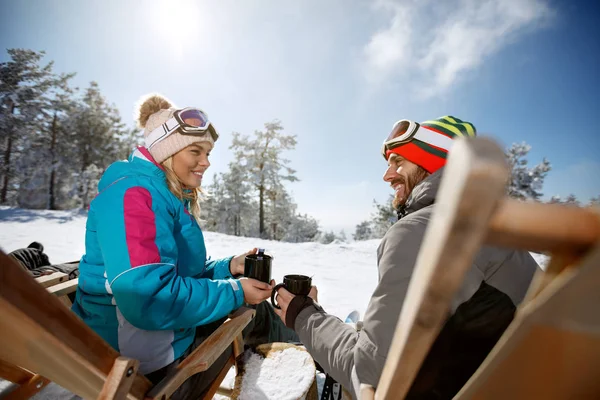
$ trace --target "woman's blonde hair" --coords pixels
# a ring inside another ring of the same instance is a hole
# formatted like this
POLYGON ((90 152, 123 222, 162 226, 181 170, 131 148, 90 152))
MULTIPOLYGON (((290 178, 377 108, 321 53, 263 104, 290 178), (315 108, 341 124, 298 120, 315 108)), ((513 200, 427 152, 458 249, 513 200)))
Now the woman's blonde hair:
POLYGON ((189 211, 199 224, 200 222, 200 202, 204 197, 204 193, 200 187, 190 189, 186 189, 173 170, 173 157, 171 156, 161 163, 164 168, 168 187, 171 192, 178 198, 182 200, 189 200, 189 211))

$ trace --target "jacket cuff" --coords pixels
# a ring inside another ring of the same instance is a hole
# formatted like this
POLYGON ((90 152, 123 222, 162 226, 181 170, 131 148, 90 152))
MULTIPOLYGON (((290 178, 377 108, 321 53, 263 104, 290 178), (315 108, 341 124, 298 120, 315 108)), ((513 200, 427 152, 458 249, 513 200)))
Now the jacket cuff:
POLYGON ((306 296, 296 295, 289 304, 286 313, 286 319, 285 323, 288 328, 295 330, 295 325, 296 319, 300 312, 308 307, 313 306, 316 311, 322 311, 322 308, 310 297, 306 296))
POLYGON ((234 293, 235 302, 235 306, 234 310, 242 306, 244 302, 244 295, 243 288, 239 279, 228 279, 227 281, 229 282, 232 288, 234 293))

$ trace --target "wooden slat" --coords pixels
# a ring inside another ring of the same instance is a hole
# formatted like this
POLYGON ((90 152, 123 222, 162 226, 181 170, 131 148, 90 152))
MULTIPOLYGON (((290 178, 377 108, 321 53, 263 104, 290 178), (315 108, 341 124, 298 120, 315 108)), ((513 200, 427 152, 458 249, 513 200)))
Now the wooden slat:
POLYGON ((55 272, 49 275, 46 275, 35 278, 36 281, 44 287, 48 287, 59 283, 68 280, 68 275, 64 273, 60 272, 55 272))
MULTIPOLYGON (((0 319, 0 330, 2 334, 3 343, 0 347, 0 358, 39 373, 57 383, 68 390, 85 398, 95 398, 102 388, 106 375, 94 367, 92 363, 81 357, 43 329, 33 320, 19 311, 16 307, 8 303, 4 299, 0 299, 0 308, 2 315, 0 319)), ((59 308, 65 308, 61 304, 59 308)))
MULTIPOLYGON (((4 253, 0 251, 0 299, 4 309, 10 309, 15 321, 14 325, 6 324, 3 330, 3 338, 10 333, 19 338, 22 333, 28 331, 18 324, 19 320, 28 321, 29 328, 34 330, 29 337, 30 341, 21 349, 29 349, 21 354, 14 354, 11 341, 5 340, 0 341, 0 354, 8 352, 16 356, 15 360, 0 356, 1 358, 47 377, 68 389, 71 378, 67 379, 68 372, 56 367, 63 359, 43 357, 49 354, 60 354, 66 361, 79 365, 84 360, 98 370, 100 375, 107 376, 110 372, 115 359, 120 355, 80 319, 64 306, 56 296, 52 295, 4 253), (52 339, 55 344, 53 350, 44 351, 44 345, 52 339), (39 349, 39 355, 30 349, 39 349), (38 337, 44 337, 44 341, 38 341, 38 337), (55 378, 63 380, 58 382, 55 378)), ((140 398, 148 391, 151 384, 145 377, 138 375, 132 387, 133 395, 140 398)), ((101 384, 93 396, 98 396, 102 387, 101 384)))
POLYGON ((220 385, 227 374, 231 368, 235 363, 235 359, 232 353, 225 365, 219 373, 217 377, 211 384, 203 398, 205 400, 211 400, 219 389, 220 385))
POLYGON ((583 208, 554 204, 544 204, 519 201, 511 199, 503 199, 491 218, 485 242, 489 244, 505 247, 536 251, 547 251, 555 253, 580 253, 590 249, 600 238, 600 218, 597 210, 590 208, 583 208))
POLYGON ((0 396, 3 400, 18 400, 27 399, 31 397, 37 393, 50 383, 48 379, 43 377, 39 375, 34 375, 31 379, 17 387, 7 393, 2 393, 0 396))
POLYGON ((375 395, 375 399, 402 399, 408 391, 421 365, 447 317, 452 299, 462 282, 464 274, 471 267, 473 258, 483 239, 492 213, 503 193, 509 172, 502 149, 489 139, 480 138, 469 140, 456 140, 449 157, 430 224, 427 229, 421 248, 428 251, 420 251, 384 368, 375 395))
POLYGON ((34 374, 27 370, 23 368, 0 359, 0 378, 4 379, 17 384, 22 384, 28 381, 33 378, 34 374))
POLYGON ((120 356, 116 359, 113 368, 108 376, 103 388, 97 400, 102 400, 125 399, 132 385, 134 378, 138 371, 140 361, 120 356))
POLYGON ((176 370, 166 377, 149 392, 147 396, 156 399, 168 398, 187 378, 197 373, 207 370, 214 362, 233 342, 236 338, 254 317, 255 312, 254 310, 242 307, 236 311, 233 315, 211 334, 208 338, 180 363, 176 370))
POLYGON ((482 365, 457 395, 456 400, 476 399, 541 398, 548 400, 569 399, 600 399, 600 393, 600 316, 600 291, 600 245, 583 259, 581 265, 565 270, 531 301, 520 308, 514 320, 482 365))
POLYGON ((77 288, 78 284, 78 278, 74 278, 76 279, 68 280, 63 282, 47 288, 48 292, 58 297, 66 295, 75 292, 77 288))

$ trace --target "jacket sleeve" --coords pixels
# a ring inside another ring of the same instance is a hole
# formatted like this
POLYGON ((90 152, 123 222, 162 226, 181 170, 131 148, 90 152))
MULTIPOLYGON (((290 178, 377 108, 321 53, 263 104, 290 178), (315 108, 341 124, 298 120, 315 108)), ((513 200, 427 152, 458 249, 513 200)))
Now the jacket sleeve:
POLYGON ((232 277, 230 270, 230 263, 233 257, 233 256, 225 258, 216 260, 207 260, 205 264, 205 269, 199 277, 201 278, 216 279, 224 279, 232 277))
POLYGON ((405 221, 394 225, 388 232, 379 246, 378 253, 379 281, 371 298, 363 322, 363 329, 359 332, 335 317, 318 310, 318 307, 312 306, 301 311, 296 318, 295 329, 301 340, 315 359, 329 374, 357 397, 359 390, 358 383, 365 383, 376 387, 382 372, 416 260, 424 226, 420 226, 420 221, 405 221))
POLYGON ((106 290, 112 294, 121 313, 133 325, 144 330, 160 330, 183 329, 205 324, 220 319, 241 305, 243 301, 243 290, 238 280, 214 280, 180 276, 176 273, 177 263, 177 246, 173 235, 174 223, 173 213, 164 197, 155 190, 137 186, 128 188, 122 197, 112 196, 109 211, 98 220, 98 239, 101 245, 109 285, 106 290))

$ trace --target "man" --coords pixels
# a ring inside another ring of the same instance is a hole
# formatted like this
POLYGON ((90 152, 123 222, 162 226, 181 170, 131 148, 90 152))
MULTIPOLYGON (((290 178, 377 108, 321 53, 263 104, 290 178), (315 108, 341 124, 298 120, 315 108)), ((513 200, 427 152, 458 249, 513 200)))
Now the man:
MULTIPOLYGON (((379 280, 368 306, 360 332, 325 312, 316 301, 316 289, 307 297, 293 295, 284 289, 278 291, 278 301, 282 309, 276 311, 288 327, 295 329, 304 345, 322 368, 357 398, 360 382, 376 387, 382 372, 424 235, 431 216, 447 156, 454 137, 475 137, 476 131, 474 125, 449 116, 419 124, 406 120, 396 122, 381 151, 389 166, 382 178, 395 190, 394 203, 400 218, 386 233, 378 249, 379 280)), ((451 312, 412 386, 407 398, 448 399, 453 397, 479 366, 513 318, 516 307, 523 299, 537 266, 530 253, 489 247, 483 247, 477 254, 463 284, 453 301, 451 312)))

